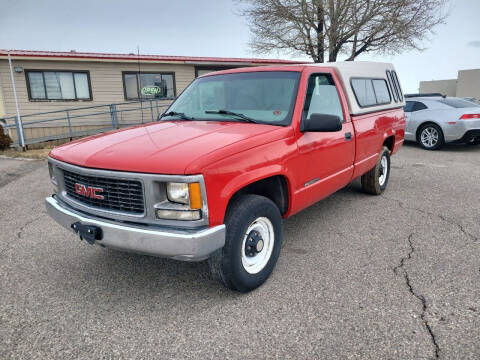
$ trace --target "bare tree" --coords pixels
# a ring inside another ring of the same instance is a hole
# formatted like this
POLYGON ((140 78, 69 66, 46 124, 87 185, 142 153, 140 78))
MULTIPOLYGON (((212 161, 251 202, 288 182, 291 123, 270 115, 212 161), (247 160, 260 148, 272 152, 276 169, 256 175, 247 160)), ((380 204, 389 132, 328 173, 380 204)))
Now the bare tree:
POLYGON ((266 53, 275 51, 310 56, 314 62, 336 61, 340 53, 346 55, 346 60, 353 60, 362 53, 371 52, 393 54, 409 49, 423 49, 421 42, 433 33, 433 29, 447 18, 445 11, 447 0, 235 0, 240 14, 246 17, 253 36, 250 45, 255 52, 266 53))

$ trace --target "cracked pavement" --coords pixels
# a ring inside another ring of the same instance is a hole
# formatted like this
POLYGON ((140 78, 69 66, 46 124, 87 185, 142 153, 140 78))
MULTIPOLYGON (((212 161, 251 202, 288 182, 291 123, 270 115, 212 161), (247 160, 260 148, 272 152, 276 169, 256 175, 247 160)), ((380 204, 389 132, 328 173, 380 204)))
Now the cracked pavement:
POLYGON ((410 249, 409 253, 401 259, 400 264, 393 269, 394 273, 398 275, 399 271, 402 270, 403 275, 405 279, 406 284, 410 293, 420 301, 422 306, 422 311, 419 317, 422 319, 423 323, 431 338, 432 343, 434 347, 435 358, 439 359, 439 351, 440 351, 435 335, 432 330, 432 328, 429 324, 425 317, 427 309, 427 304, 424 296, 417 293, 413 288, 411 283, 409 274, 405 268, 405 262, 412 259, 412 256, 415 250, 412 239, 414 234, 414 232, 408 236, 408 241, 410 249))
POLYGON ((0 158, 0 359, 193 358, 249 359, 258 358, 309 359, 479 359, 480 350, 480 146, 449 146, 434 153, 408 143, 393 159, 390 180, 386 193, 378 197, 362 194, 358 181, 288 220, 284 224, 284 245, 274 273, 265 285, 250 294, 232 293, 211 280, 205 263, 193 264, 113 251, 88 245, 54 223, 45 213, 43 200, 51 190, 46 162, 21 162, 0 158))

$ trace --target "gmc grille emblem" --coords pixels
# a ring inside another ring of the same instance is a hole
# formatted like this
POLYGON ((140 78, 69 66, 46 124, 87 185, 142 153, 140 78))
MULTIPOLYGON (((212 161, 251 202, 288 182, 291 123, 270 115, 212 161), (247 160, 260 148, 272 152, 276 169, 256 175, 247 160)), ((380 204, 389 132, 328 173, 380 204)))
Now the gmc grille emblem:
POLYGON ((88 198, 103 200, 105 196, 98 194, 103 192, 103 189, 98 187, 93 187, 82 185, 84 184, 75 183, 75 193, 84 196, 88 198))

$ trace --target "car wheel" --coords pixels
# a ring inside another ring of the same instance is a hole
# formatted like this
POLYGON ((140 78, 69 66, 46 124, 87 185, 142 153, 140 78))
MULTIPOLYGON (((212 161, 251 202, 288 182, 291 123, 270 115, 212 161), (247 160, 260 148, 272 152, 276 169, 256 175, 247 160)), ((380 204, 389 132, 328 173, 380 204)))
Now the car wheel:
POLYGON ((384 146, 381 151, 375 167, 361 177, 362 190, 367 193, 375 195, 380 195, 386 188, 388 183, 390 171, 390 152, 388 148, 384 146))
POLYGON ((420 128, 418 132, 417 141, 421 147, 427 150, 436 150, 443 146, 444 142, 444 138, 443 133, 441 129, 438 125, 432 124, 425 124, 420 128))
POLYGON ((213 277, 231 289, 243 292, 251 291, 264 283, 271 274, 279 256, 282 242, 282 219, 278 207, 270 200, 262 196, 254 195, 244 195, 235 200, 228 210, 225 221, 226 227, 226 237, 225 246, 210 257, 209 264, 213 277))

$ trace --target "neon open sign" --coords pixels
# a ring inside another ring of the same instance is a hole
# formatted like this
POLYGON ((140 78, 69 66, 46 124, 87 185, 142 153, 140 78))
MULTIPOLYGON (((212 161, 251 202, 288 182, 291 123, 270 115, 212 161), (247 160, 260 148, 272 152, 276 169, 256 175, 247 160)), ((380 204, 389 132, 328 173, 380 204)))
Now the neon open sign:
POLYGON ((161 95, 162 93, 162 89, 158 86, 145 86, 147 87, 143 87, 141 90, 142 95, 161 95))

